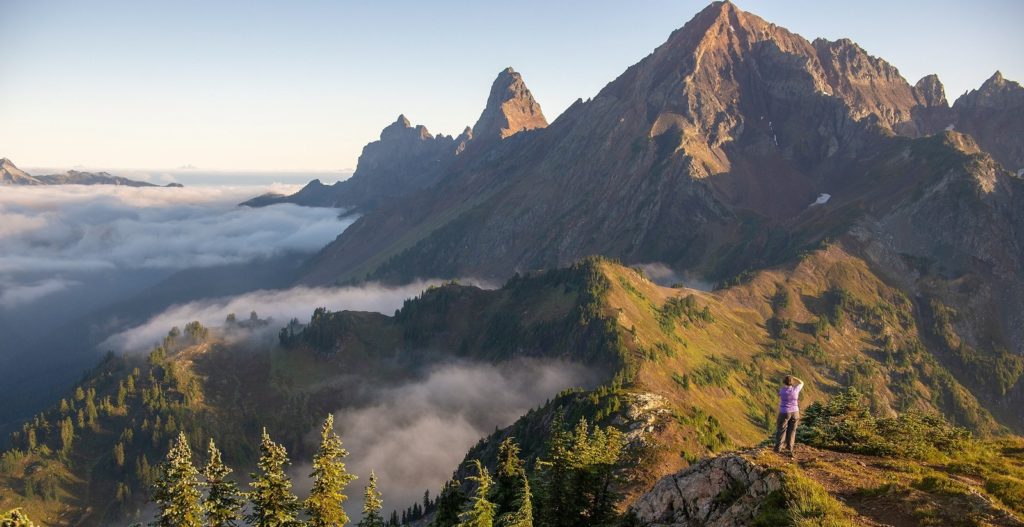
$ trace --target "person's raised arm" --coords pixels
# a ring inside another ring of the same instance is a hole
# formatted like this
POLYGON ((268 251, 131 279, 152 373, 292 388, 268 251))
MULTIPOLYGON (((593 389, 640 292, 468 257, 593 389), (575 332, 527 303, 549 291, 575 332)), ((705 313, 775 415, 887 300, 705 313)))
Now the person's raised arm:
POLYGON ((801 391, 804 385, 804 382, 798 378, 793 378, 797 381, 796 390, 797 392, 801 391))

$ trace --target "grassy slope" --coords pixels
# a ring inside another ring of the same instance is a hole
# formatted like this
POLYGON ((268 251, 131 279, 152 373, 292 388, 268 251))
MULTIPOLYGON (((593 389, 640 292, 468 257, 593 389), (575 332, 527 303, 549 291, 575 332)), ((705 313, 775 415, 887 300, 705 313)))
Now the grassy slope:
POLYGON ((973 452, 965 452, 962 459, 911 460, 845 453, 798 446, 794 460, 781 456, 766 448, 753 449, 740 454, 760 467, 778 471, 799 490, 789 497, 789 514, 771 510, 781 504, 767 503, 761 515, 765 525, 777 524, 779 518, 803 519, 806 525, 891 525, 902 527, 925 525, 938 526, 1023 525, 1019 519, 1024 512, 1024 503, 1020 498, 1024 483, 1024 445, 1020 439, 1006 439, 983 444, 973 452))

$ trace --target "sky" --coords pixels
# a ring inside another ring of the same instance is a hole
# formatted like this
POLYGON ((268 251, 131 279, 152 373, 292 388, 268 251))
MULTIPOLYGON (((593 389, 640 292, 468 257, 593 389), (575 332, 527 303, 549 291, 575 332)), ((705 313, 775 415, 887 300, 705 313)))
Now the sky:
MULTIPOLYGON (((590 98, 630 65, 644 57, 708 3, 694 0, 662 0, 567 2, 521 0, 514 3, 315 0, 294 1, 0 0, 0 153, 23 168, 168 169, 189 165, 205 170, 287 171, 335 171, 354 168, 361 149, 401 113, 435 133, 456 134, 478 118, 495 75, 509 65, 520 71, 551 122, 577 98, 590 98)), ((939 73, 950 100, 981 83, 998 69, 1009 79, 1024 80, 1023 2, 1016 0, 859 0, 735 0, 739 7, 807 37, 852 38, 872 54, 885 58, 913 83, 924 74, 939 73)))

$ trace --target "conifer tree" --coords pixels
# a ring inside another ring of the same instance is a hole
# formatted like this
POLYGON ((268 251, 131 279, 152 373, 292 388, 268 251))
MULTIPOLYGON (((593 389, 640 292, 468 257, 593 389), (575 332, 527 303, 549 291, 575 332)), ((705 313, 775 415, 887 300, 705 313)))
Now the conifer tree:
POLYGON ((384 522, 381 511, 383 505, 380 493, 377 488, 377 479, 374 472, 371 471, 368 484, 365 489, 364 496, 363 517, 357 527, 384 527, 384 522))
POLYGON ((515 509, 500 516, 497 522, 498 527, 533 527, 533 509, 532 496, 528 479, 524 477, 522 480, 522 486, 521 491, 517 499, 515 509))
POLYGON ((297 497, 292 493, 292 483, 284 469, 289 462, 285 447, 272 441, 264 428, 262 435, 259 460, 257 466, 259 471, 252 474, 251 490, 249 495, 253 510, 244 519, 255 527, 291 527, 297 525, 297 515, 300 508, 297 497))
POLYGON ((564 427, 564 416, 560 411, 555 417, 550 428, 549 437, 547 459, 537 462, 537 470, 541 475, 541 491, 538 510, 538 519, 540 524, 549 527, 565 527, 570 525, 569 518, 570 503, 572 498, 569 486, 570 475, 570 465, 569 461, 571 437, 564 427))
POLYGON ((198 471, 192 463, 192 453, 184 433, 180 433, 167 455, 166 461, 162 464, 159 477, 156 483, 153 500, 159 508, 158 516, 153 525, 157 527, 202 527, 202 511, 200 505, 201 492, 199 488, 198 471))
POLYGON ((493 501, 496 506, 496 516, 500 517, 501 515, 517 509, 519 495, 523 487, 523 482, 526 478, 525 468, 522 461, 519 457, 519 447, 512 438, 505 438, 499 447, 497 466, 495 474, 495 485, 493 501))
POLYGON ((459 523, 459 514, 462 508, 466 498, 462 492, 457 481, 453 480, 449 480, 443 486, 441 492, 435 501, 436 513, 430 527, 453 527, 459 523))
POLYGON ((519 456, 520 449, 513 438, 507 438, 499 445, 498 462, 495 478, 494 502, 496 507, 497 526, 502 527, 533 527, 533 511, 532 496, 524 465, 519 456))
POLYGON ((464 512, 460 517, 459 527, 492 527, 494 523, 495 504, 488 500, 493 481, 489 473, 479 460, 474 460, 474 464, 477 474, 468 478, 477 482, 477 489, 469 509, 464 512))
POLYGON ((208 461, 203 472, 208 493, 203 505, 207 527, 228 527, 236 525, 236 521, 241 518, 241 510, 244 503, 244 499, 235 482, 227 479, 232 470, 223 464, 220 452, 212 438, 208 446, 208 461))
POLYGON ((311 476, 313 484, 309 497, 305 500, 305 508, 309 515, 308 526, 313 527, 341 527, 349 522, 342 503, 348 498, 344 493, 345 489, 355 476, 347 472, 343 460, 349 453, 342 445, 342 441, 333 429, 333 415, 328 414, 322 426, 320 447, 313 459, 313 470, 311 476))

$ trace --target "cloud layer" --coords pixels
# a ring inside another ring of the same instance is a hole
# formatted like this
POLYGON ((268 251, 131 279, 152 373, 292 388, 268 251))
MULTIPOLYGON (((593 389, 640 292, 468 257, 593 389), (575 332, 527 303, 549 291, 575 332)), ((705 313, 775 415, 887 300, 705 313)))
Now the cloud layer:
POLYGON ((0 308, 10 308, 22 302, 30 302, 42 297, 46 291, 58 291, 57 283, 66 287, 83 280, 82 274, 103 270, 136 269, 174 270, 240 263, 288 252, 312 252, 318 250, 344 230, 352 220, 340 220, 335 209, 314 208, 280 205, 256 209, 237 207, 236 203, 266 190, 290 192, 294 186, 159 188, 74 186, 6 187, 0 197, 0 308))
POLYGON ((440 281, 422 281, 400 286, 389 287, 372 284, 356 287, 299 287, 283 290, 262 290, 226 298, 208 299, 172 306, 140 325, 118 333, 108 338, 101 347, 126 352, 143 351, 159 342, 172 326, 182 327, 185 323, 196 320, 210 326, 221 325, 228 314, 234 313, 241 318, 247 318, 249 313, 255 310, 262 319, 271 318, 276 322, 270 326, 274 333, 294 317, 307 322, 314 308, 325 307, 333 311, 344 309, 348 310, 373 311, 388 314, 401 307, 405 299, 416 296, 429 286, 440 281))

